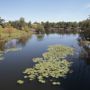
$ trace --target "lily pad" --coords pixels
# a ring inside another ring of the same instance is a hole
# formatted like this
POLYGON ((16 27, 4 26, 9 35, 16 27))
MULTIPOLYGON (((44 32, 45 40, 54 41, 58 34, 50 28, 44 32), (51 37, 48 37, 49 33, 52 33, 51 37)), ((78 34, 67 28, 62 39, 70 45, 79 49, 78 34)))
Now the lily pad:
POLYGON ((53 85, 60 85, 60 82, 52 82, 53 85))
POLYGON ((18 80, 17 83, 19 84, 23 84, 25 82, 22 80, 18 80))
MULTIPOLYGON (((26 77, 31 81, 36 79, 41 83, 46 83, 48 79, 49 81, 50 79, 50 81, 54 79, 52 78, 56 79, 61 78, 67 77, 66 76, 69 72, 70 70, 71 62, 67 61, 66 58, 68 55, 73 55, 73 53, 74 49, 66 46, 56 45, 52 46, 49 47, 47 52, 43 54, 43 57, 41 58, 35 58, 32 60, 36 63, 35 64, 32 68, 28 68, 23 72, 25 76, 26 77)), ((52 81, 52 84, 55 85, 60 85, 60 81, 54 82, 56 81, 52 81)))

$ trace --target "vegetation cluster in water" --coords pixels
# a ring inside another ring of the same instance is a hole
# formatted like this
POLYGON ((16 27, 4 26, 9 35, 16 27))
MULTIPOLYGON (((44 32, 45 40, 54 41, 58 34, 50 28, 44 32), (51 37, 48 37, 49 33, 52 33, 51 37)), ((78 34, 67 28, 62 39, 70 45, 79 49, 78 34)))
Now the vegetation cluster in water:
POLYGON ((45 82, 49 81, 54 85, 60 85, 60 81, 58 81, 58 78, 66 77, 66 76, 70 69, 71 63, 72 62, 70 62, 65 59, 68 55, 72 55, 73 53, 73 48, 67 47, 68 46, 57 45, 53 45, 55 46, 50 46, 48 49, 48 51, 44 53, 42 58, 35 58, 34 57, 33 62, 35 62, 35 66, 31 67, 33 68, 28 68, 23 72, 24 74, 24 78, 26 78, 30 80, 31 81, 36 79, 41 83, 47 83, 45 82))

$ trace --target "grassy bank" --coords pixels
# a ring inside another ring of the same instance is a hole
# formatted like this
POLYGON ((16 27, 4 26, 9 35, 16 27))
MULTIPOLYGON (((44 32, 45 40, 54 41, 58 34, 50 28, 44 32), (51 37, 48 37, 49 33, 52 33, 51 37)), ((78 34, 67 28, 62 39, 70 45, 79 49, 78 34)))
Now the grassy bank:
POLYGON ((1 31, 0 29, 0 40, 3 41, 7 41, 13 39, 19 38, 23 36, 28 36, 32 34, 32 32, 30 31, 27 32, 23 30, 22 31, 20 30, 15 29, 12 31, 6 31, 2 29, 1 31))

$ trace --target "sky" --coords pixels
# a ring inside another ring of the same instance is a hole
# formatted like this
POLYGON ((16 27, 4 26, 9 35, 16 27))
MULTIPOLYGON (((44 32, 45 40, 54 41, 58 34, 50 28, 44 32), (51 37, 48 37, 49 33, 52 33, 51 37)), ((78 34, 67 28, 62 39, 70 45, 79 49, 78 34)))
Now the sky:
POLYGON ((13 20, 17 20, 21 17, 24 17, 26 21, 33 21, 31 22, 39 21, 37 22, 46 21, 54 22, 63 21, 81 21, 89 17, 87 16, 90 15, 90 0, 0 0, 0 17, 5 19, 6 21, 13 20))

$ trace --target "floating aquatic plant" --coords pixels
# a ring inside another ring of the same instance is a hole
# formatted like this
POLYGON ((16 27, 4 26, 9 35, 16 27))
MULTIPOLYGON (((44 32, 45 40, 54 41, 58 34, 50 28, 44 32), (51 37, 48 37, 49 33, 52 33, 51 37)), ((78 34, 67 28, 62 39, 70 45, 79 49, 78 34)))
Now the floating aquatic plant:
POLYGON ((44 53, 43 56, 45 59, 51 59, 49 58, 54 59, 59 59, 57 58, 61 59, 59 58, 64 58, 68 56, 69 55, 73 55, 73 48, 68 47, 60 45, 55 45, 53 46, 49 46, 48 51, 49 52, 44 53))
POLYGON ((23 84, 25 82, 22 80, 18 80, 17 83, 19 84, 23 84))
POLYGON ((41 83, 46 83, 48 79, 53 85, 60 85, 60 82, 55 80, 54 82, 54 79, 63 78, 61 77, 66 77, 66 76, 70 69, 69 67, 71 66, 71 62, 68 61, 64 58, 68 56, 68 55, 72 55, 73 53, 73 48, 68 47, 59 45, 54 45, 56 46, 51 46, 48 48, 48 52, 44 53, 42 58, 34 58, 33 61, 35 62, 35 66, 32 67, 34 68, 27 68, 23 73, 25 74, 24 78, 26 78, 30 80, 31 81, 36 79, 41 83))
POLYGON ((54 82, 51 84, 56 85, 60 85, 60 82, 54 82))

